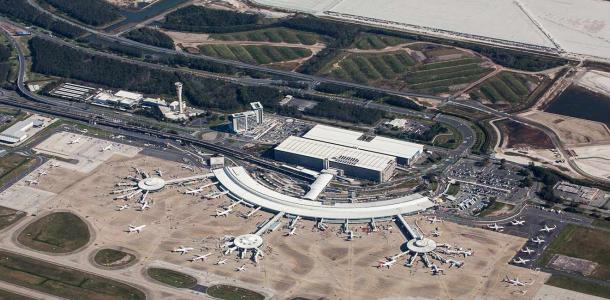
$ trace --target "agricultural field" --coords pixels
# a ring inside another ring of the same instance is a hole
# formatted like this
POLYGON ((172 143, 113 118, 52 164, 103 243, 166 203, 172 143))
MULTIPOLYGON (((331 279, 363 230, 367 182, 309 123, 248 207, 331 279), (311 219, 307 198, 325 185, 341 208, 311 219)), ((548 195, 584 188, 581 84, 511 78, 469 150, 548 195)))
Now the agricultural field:
POLYGON ((387 47, 396 46, 402 44, 408 43, 413 41, 407 39, 385 35, 376 34, 368 33, 361 33, 357 35, 353 44, 353 48, 364 50, 379 49, 383 49, 387 47))
POLYGON ((261 45, 252 45, 211 44, 199 46, 201 53, 205 55, 244 62, 244 63, 257 64, 261 64, 261 65, 274 63, 291 61, 306 58, 312 55, 312 51, 308 49, 296 47, 289 47, 261 45))
POLYGON ((523 102, 527 101, 528 97, 536 88, 540 84, 540 80, 536 77, 532 76, 504 71, 487 80, 477 88, 469 93, 471 99, 479 100, 485 103, 517 105, 523 102))
POLYGON ((323 42, 323 38, 319 35, 312 33, 280 27, 272 28, 249 31, 219 34, 210 34, 209 37, 214 40, 229 41, 254 41, 259 42, 282 43, 296 44, 313 45, 320 42, 323 42))
POLYGON ((331 77, 343 80, 400 90, 411 90, 438 93, 449 92, 457 86, 467 85, 481 78, 491 71, 491 68, 484 66, 482 60, 476 57, 461 58, 438 62, 419 62, 406 51, 402 50, 374 53, 348 53, 327 69, 326 74, 331 77))
POLYGON ((122 283, 106 278, 90 274, 69 268, 60 266, 4 251, 0 251, 0 280, 6 282, 50 294, 58 297, 70 299, 92 299, 107 300, 114 299, 137 300, 146 298, 144 293, 137 289, 122 283))
POLYGON ((29 224, 19 235, 17 239, 20 243, 29 248, 40 251, 55 253, 68 253, 76 250, 89 243, 90 235, 87 224, 77 216, 68 212, 57 212, 44 216, 29 224))

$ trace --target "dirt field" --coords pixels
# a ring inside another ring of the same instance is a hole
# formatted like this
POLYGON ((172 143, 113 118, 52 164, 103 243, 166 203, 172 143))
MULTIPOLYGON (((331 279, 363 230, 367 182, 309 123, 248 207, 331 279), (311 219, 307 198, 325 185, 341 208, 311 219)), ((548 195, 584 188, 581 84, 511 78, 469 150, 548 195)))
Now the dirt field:
POLYGON ((540 130, 528 126, 524 124, 512 121, 503 120, 495 123, 503 134, 503 147, 508 148, 524 148, 545 149, 549 149, 553 148, 553 144, 550 138, 540 130))
POLYGON ((606 145, 576 147, 571 148, 576 154, 575 162, 584 171, 594 176, 606 178, 610 178, 610 144, 606 145))
POLYGON ((402 267, 403 259, 393 268, 380 270, 375 267, 379 259, 399 253, 405 240, 394 224, 378 224, 393 228, 370 234, 365 233, 357 224, 350 227, 361 237, 348 243, 336 225, 325 232, 312 231, 314 223, 307 221, 300 222, 295 236, 286 237, 283 230, 265 235, 264 257, 257 266, 249 260, 238 260, 236 255, 229 255, 227 265, 213 265, 222 256, 218 248, 220 237, 254 232, 258 224, 272 216, 262 212, 248 219, 241 218, 239 213, 248 213, 249 207, 235 207, 236 212, 225 218, 216 218, 211 216, 218 207, 230 203, 227 199, 202 200, 199 196, 188 196, 178 192, 186 187, 168 187, 147 197, 153 207, 143 213, 132 208, 118 212, 115 206, 126 202, 113 199, 110 194, 121 177, 131 174, 132 165, 150 171, 160 167, 167 178, 194 174, 174 163, 144 156, 129 158, 114 156, 105 164, 101 164, 89 174, 78 173, 59 167, 49 171, 55 181, 43 181, 35 188, 50 191, 57 194, 44 206, 45 210, 70 209, 88 221, 93 229, 95 241, 83 251, 86 256, 100 248, 122 246, 137 253, 140 260, 137 264, 122 271, 137 275, 145 267, 156 264, 174 267, 198 277, 200 284, 231 283, 276 295, 277 299, 302 296, 314 299, 321 297, 336 299, 373 299, 404 296, 416 296, 436 298, 470 299, 480 296, 508 299, 519 289, 507 286, 501 281, 507 274, 528 281, 535 280, 535 284, 527 288, 533 296, 546 277, 545 273, 535 274, 529 270, 508 265, 509 260, 524 243, 524 239, 480 229, 469 228, 446 222, 433 226, 420 217, 407 218, 412 223, 418 222, 424 232, 431 232, 437 225, 443 234, 436 241, 473 249, 474 255, 464 259, 465 265, 460 269, 446 269, 446 275, 432 276, 429 269, 424 269, 421 262, 413 268, 402 267), (208 262, 189 262, 190 254, 182 256, 169 251, 179 245, 190 246, 196 249, 193 254, 214 253, 208 262), (129 224, 148 226, 139 234, 124 232, 129 224), (239 273, 233 270, 245 263, 247 270, 239 273))
POLYGON ((550 128, 558 134, 563 143, 567 146, 598 144, 610 143, 610 132, 605 124, 586 120, 544 112, 537 112, 521 115, 529 119, 540 123, 550 128))

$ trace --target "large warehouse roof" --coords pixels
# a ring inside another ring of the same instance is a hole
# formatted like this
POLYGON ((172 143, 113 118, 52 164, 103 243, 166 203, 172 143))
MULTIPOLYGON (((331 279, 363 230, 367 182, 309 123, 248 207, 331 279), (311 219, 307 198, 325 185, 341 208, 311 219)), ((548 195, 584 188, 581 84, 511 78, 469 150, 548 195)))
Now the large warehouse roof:
POLYGON ((326 205, 320 202, 307 200, 282 194, 264 186, 253 179, 243 167, 227 167, 213 170, 214 175, 221 185, 229 191, 231 195, 250 203, 272 211, 285 213, 310 218, 319 218, 339 220, 343 219, 360 220, 389 217, 401 214, 409 214, 425 210, 434 206, 433 202, 426 197, 416 194, 390 200, 360 203, 338 203, 331 205, 326 205))
POLYGON ((321 159, 327 159, 364 168, 381 171, 385 170, 387 166, 395 161, 394 157, 388 155, 373 153, 320 141, 306 139, 294 136, 290 136, 274 149, 277 150, 301 155, 321 159))
POLYGON ((410 159, 423 151, 423 145, 377 136, 370 138, 365 138, 363 133, 355 131, 334 127, 322 125, 316 125, 303 136, 303 138, 344 146, 397 157, 402 158, 410 159))

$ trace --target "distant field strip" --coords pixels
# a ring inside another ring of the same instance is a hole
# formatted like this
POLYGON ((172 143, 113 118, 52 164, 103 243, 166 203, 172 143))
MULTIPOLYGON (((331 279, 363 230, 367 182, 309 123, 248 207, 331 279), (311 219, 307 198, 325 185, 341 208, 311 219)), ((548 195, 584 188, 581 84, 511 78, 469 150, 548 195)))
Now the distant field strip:
POLYGON ((202 45, 198 47, 202 53, 209 56, 217 57, 255 64, 267 64, 279 62, 288 61, 304 58, 312 55, 311 50, 303 48, 293 47, 287 47, 259 45, 202 45))
POLYGON ((424 64, 418 63, 405 51, 398 51, 379 53, 350 53, 338 62, 338 66, 330 70, 330 75, 336 78, 366 84, 373 84, 377 83, 404 86, 412 90, 439 92, 449 91, 451 86, 471 83, 481 78, 493 70, 481 65, 481 59, 473 57, 424 64))
POLYGON ((534 86, 537 84, 535 79, 530 76, 507 72, 501 72, 501 73, 491 78, 481 85, 479 89, 470 93, 471 98, 476 100, 479 99, 484 98, 494 103, 501 102, 517 103, 525 100, 531 92, 530 86, 534 86))
POLYGON ((271 28, 269 29, 265 29, 233 33, 219 34, 210 34, 210 38, 217 40, 228 41, 253 41, 262 42, 285 43, 296 44, 313 45, 323 40, 319 35, 285 28, 271 28))
POLYGON ((394 46, 410 42, 412 40, 384 35, 373 34, 367 33, 360 33, 356 38, 353 46, 358 49, 366 50, 377 49, 382 49, 387 47, 394 46))

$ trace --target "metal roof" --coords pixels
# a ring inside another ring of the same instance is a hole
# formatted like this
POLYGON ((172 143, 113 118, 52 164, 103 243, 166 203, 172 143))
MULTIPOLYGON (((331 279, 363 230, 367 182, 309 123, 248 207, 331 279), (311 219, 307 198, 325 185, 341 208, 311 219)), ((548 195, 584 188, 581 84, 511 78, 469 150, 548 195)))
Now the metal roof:
POLYGON ((251 177, 243 167, 226 167, 220 169, 216 169, 212 171, 222 186, 229 191, 232 196, 268 210, 311 218, 318 218, 340 220, 348 219, 355 220, 389 217, 401 214, 409 214, 425 210, 436 205, 426 197, 419 194, 414 194, 389 200, 360 203, 337 203, 328 205, 318 201, 312 201, 282 194, 264 186, 251 177))
POLYGON ((342 146, 314 140, 306 139, 294 136, 290 136, 274 149, 278 150, 301 155, 321 159, 327 159, 341 163, 369 169, 381 171, 385 170, 387 166, 395 161, 394 157, 387 155, 369 152, 342 146))
POLYGON ((312 140, 321 141, 334 144, 373 152, 403 158, 410 159, 423 151, 423 145, 400 140, 376 136, 369 138, 364 138, 364 134, 360 132, 318 124, 306 133, 303 138, 312 140))

